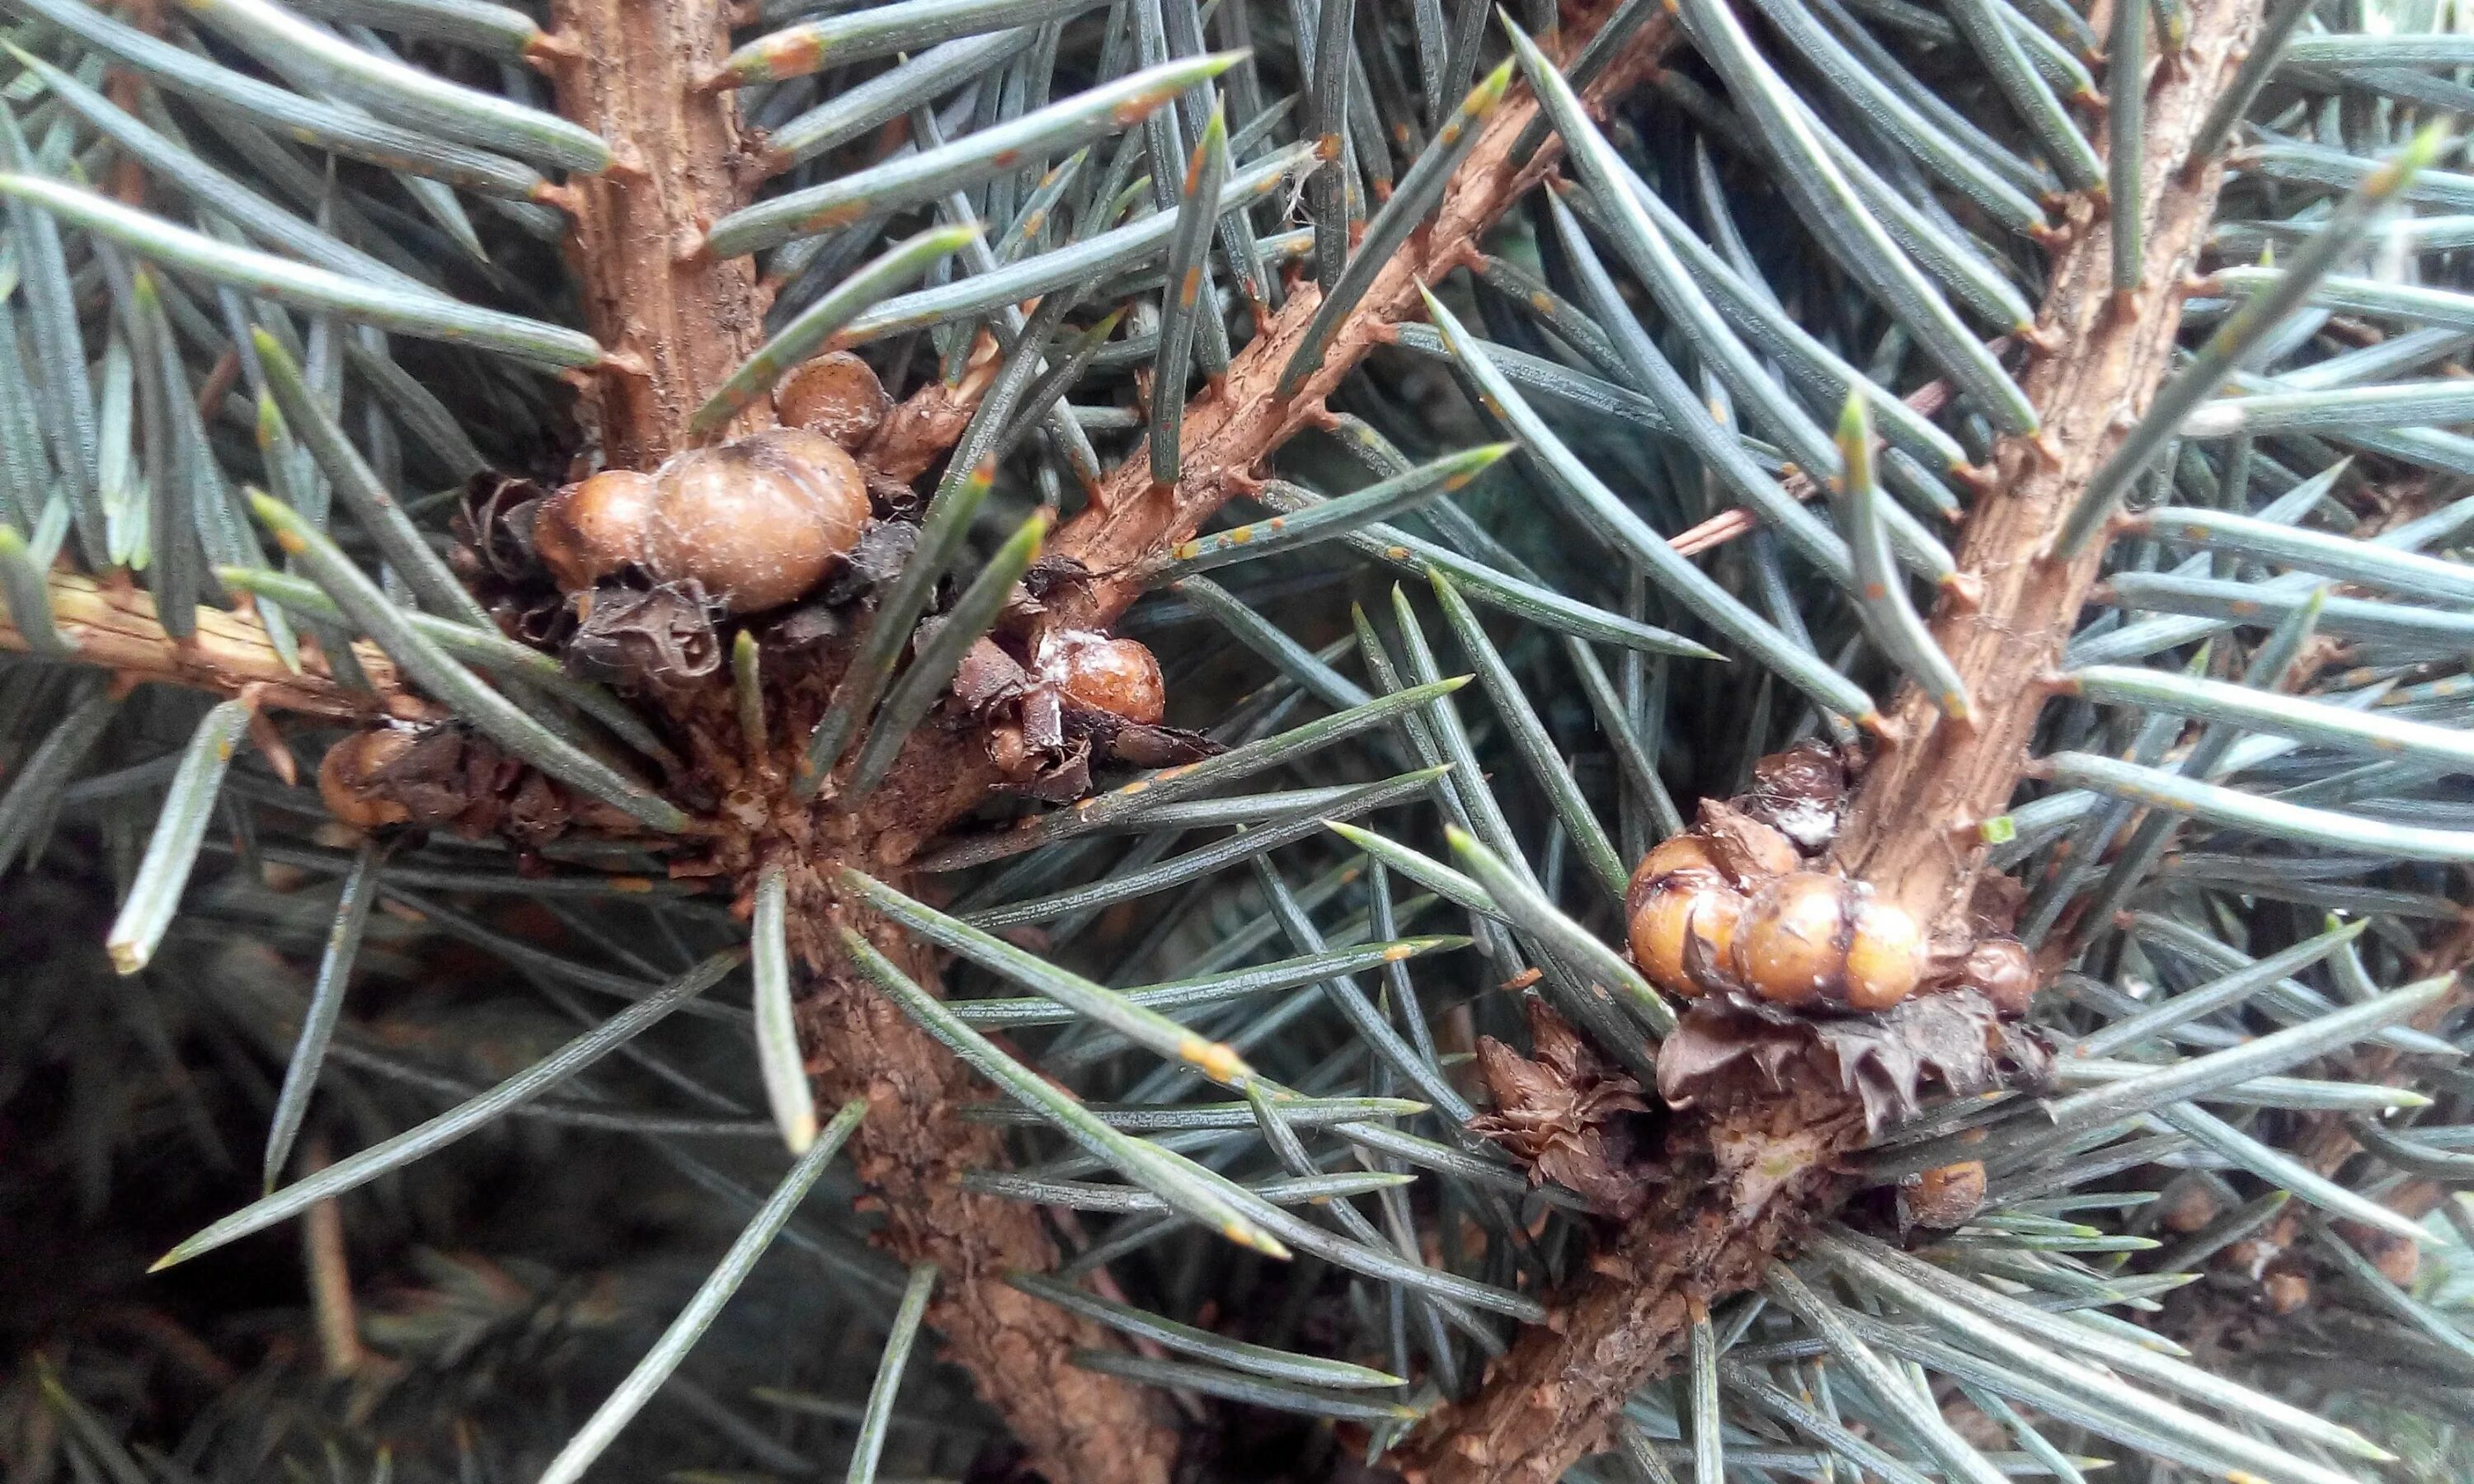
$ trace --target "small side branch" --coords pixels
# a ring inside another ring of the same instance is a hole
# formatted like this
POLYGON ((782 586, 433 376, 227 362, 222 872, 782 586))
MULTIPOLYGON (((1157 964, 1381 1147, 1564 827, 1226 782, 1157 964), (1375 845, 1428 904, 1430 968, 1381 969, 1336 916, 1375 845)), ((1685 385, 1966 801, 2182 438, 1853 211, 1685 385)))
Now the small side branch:
MULTIPOLYGON (((1497 109, 1446 187, 1439 212, 1382 271, 1356 309, 1344 320, 1320 367, 1291 396, 1277 395, 1282 372, 1306 334, 1322 297, 1312 284, 1299 284, 1262 332, 1233 359, 1225 379, 1185 406, 1177 481, 1155 489, 1147 454, 1139 450, 1112 471, 1097 500, 1061 530, 1052 547, 1103 576, 1074 596, 1070 623, 1104 629, 1140 595, 1141 586, 1126 577, 1151 556, 1189 538, 1230 498, 1246 489, 1259 464, 1295 434, 1324 417, 1324 399, 1398 323, 1419 312, 1420 289, 1474 258, 1479 238, 1554 167, 1563 147, 1552 134, 1527 158, 1515 157, 1515 146, 1537 116, 1538 105, 1524 93, 1497 109)), ((1593 106, 1621 95, 1653 72, 1675 36, 1671 21, 1662 13, 1639 27, 1582 94, 1593 106)), ((1564 30, 1565 57, 1588 38, 1583 27, 1564 30)))
MULTIPOLYGON (((1256 338, 1234 358, 1226 376, 1188 401, 1180 433, 1180 476, 1172 491, 1154 491, 1147 453, 1139 450, 1111 472, 1095 502, 1060 531, 1051 549, 1104 574, 1127 572, 1188 537, 1249 482, 1253 468, 1291 436, 1322 417, 1324 397, 1419 305, 1418 286, 1439 280, 1474 253, 1476 241, 1560 158, 1560 142, 1551 138, 1527 159, 1513 158, 1513 146, 1536 116, 1536 105, 1525 99, 1500 108, 1446 189, 1440 212, 1393 261, 1338 332, 1322 368, 1293 397, 1274 395, 1279 376, 1314 317, 1321 296, 1311 284, 1299 284, 1256 338)), ((926 385, 894 410, 867 453, 875 467, 899 479, 916 477, 959 437, 997 369, 992 343, 980 347, 960 383, 926 385)), ((1619 95, 1648 76, 1672 41, 1671 25, 1661 16, 1642 26, 1584 91, 1592 105, 1619 95)), ((1140 595, 1139 585, 1104 577, 1078 597, 1075 626, 1104 628, 1140 595)), ((1564 27, 1567 54, 1595 30, 1596 16, 1564 27)))
MULTIPOLYGON (((105 584, 75 573, 54 572, 47 581, 56 628, 70 646, 70 658, 109 670, 125 683, 156 682, 184 685, 230 698, 255 686, 261 706, 339 720, 424 720, 444 715, 437 706, 404 689, 391 661, 372 644, 355 644, 353 653, 374 689, 362 692, 336 684, 311 643, 303 641, 303 672, 286 668, 254 612, 197 609, 194 634, 185 640, 173 638, 158 622, 152 594, 125 583, 105 584)), ((0 613, 0 650, 29 652, 30 645, 5 613, 0 613)))

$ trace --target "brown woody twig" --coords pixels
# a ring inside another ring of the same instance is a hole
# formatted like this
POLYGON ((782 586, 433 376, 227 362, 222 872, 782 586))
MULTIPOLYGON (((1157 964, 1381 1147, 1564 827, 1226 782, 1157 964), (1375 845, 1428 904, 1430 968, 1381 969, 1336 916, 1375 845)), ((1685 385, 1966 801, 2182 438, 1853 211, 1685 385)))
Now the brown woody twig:
MULTIPOLYGON (((700 91, 696 84, 727 50, 727 21, 716 0, 623 3, 619 0, 552 0, 553 31, 537 57, 553 78, 560 112, 609 141, 616 161, 599 176, 570 180, 562 198, 574 219, 569 249, 583 284, 587 324, 611 356, 590 378, 580 412, 610 467, 648 469, 681 444, 689 416, 762 341, 762 310, 752 258, 717 258, 702 247, 705 228, 743 202, 742 179, 752 179, 753 155, 741 141, 732 95, 700 91)), ((743 420, 770 420, 769 405, 760 400, 743 420)))
MULTIPOLYGON (((158 620, 152 595, 122 579, 107 582, 57 570, 47 583, 55 628, 69 644, 71 657, 112 672, 125 682, 162 682, 234 697, 254 685, 262 706, 339 720, 425 720, 444 714, 439 708, 403 688, 390 660, 372 644, 355 644, 354 654, 374 689, 365 693, 336 684, 311 641, 303 640, 303 672, 292 672, 283 663, 253 610, 196 610, 194 634, 184 640, 171 637, 158 620)), ((0 650, 27 652, 26 638, 5 612, 0 612, 0 650)))

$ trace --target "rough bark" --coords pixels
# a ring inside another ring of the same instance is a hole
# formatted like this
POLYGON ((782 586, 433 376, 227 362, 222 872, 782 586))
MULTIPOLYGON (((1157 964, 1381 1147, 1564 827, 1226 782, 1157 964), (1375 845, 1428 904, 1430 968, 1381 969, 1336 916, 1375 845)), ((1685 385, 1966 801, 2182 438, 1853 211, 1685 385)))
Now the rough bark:
POLYGON ((2046 689, 2103 555, 2100 539, 2068 562, 2050 555, 2052 537, 2085 483, 2142 412, 2167 370, 2179 326, 2183 290, 2214 212, 2219 173, 2212 167, 2187 182, 2178 171, 2189 138, 2249 35, 2257 7, 2227 0, 2206 17, 2178 72, 2168 71, 2152 93, 2146 176, 2150 217, 2146 279, 2126 311, 2111 295, 2105 230, 2083 232, 2056 271, 2038 321, 2043 343, 2065 348, 2034 365, 2025 385, 2046 426, 2034 440, 2005 439, 1996 458, 1996 492, 1974 506, 1959 555, 1961 568, 1984 586, 1974 611, 1944 605, 1933 626, 1936 639, 1969 680, 1981 721, 1972 730, 1941 720, 1929 697, 1909 686, 1893 715, 1904 744, 1887 753, 1865 778, 1838 853, 1839 863, 1929 922, 1962 909, 1984 852, 1976 826, 2004 810, 2016 786, 2046 689), (1917 829, 1916 821, 1934 821, 1944 828, 1917 829))
MULTIPOLYGON (((659 5, 610 0, 553 0, 553 36, 539 58, 555 81, 559 110, 610 143, 616 163, 599 177, 572 179, 565 187, 575 222, 570 248, 584 292, 587 324, 612 359, 591 374, 579 412, 610 467, 649 468, 681 444, 688 418, 762 340, 762 310, 752 258, 718 258, 701 248, 705 229, 742 202, 755 158, 740 138, 733 94, 702 92, 695 85, 728 50, 726 7, 717 0, 667 0, 659 5)), ((770 404, 760 400, 742 419, 770 419, 770 404)))
MULTIPOLYGON (((1036 1207, 964 1191, 959 1181, 966 1170, 1003 1167, 1007 1161, 1000 1130, 964 1121, 961 1110, 989 1096, 974 1073, 864 981, 828 958, 820 941, 802 945, 809 963, 823 966, 797 1008, 803 1038, 825 1107, 862 1097, 870 1109, 846 1149, 857 1174, 883 1199, 885 1245, 909 1261, 934 1261, 942 1273, 928 1321, 944 1339, 947 1354, 971 1370, 1040 1472, 1055 1483, 1141 1484, 1169 1478, 1178 1441, 1158 1397, 1070 1363, 1071 1352, 1114 1344, 1099 1327, 1007 1285, 1007 1272, 1051 1270, 1059 1256, 1036 1207)), ((934 986, 940 969, 934 956, 876 919, 862 929, 921 984, 934 986)), ((800 912, 803 924, 821 924, 834 909, 800 912)), ((820 888, 807 905, 821 906, 820 888)))
MULTIPOLYGON (((1981 585, 1979 601, 1963 610, 1944 599, 1933 631, 1971 685, 1980 721, 1972 730, 1940 721, 1930 696, 1904 685, 1893 710, 1904 740, 1867 771, 1834 852, 1836 865, 1933 923, 1961 917, 1984 854, 1974 826, 2002 810, 2016 786, 2046 693, 2041 684, 2073 629, 2100 557, 2094 551, 2067 562, 2050 557, 2052 539, 2081 487, 2146 406, 2165 374, 2180 321, 2181 290, 2214 213, 2219 170, 2181 171, 2191 133, 2220 91, 2258 26, 2258 0, 2221 0, 2195 14, 2188 48, 2150 86, 2146 167, 2147 282, 2125 310, 2111 299, 2109 234, 2100 222, 2083 226, 2052 270, 2037 339, 2054 351, 2031 368, 2025 386, 2046 426, 2040 437, 2002 441, 1992 491, 1973 507, 1957 560, 1981 585)), ((1714 1122, 1685 1121, 1670 1151, 1675 1188, 1619 1235, 1546 1325, 1526 1331, 1467 1401, 1438 1410, 1398 1457, 1416 1484, 1550 1484, 1583 1455, 1607 1446, 1607 1428, 1623 1399, 1668 1364, 1687 1330, 1688 1301, 1709 1302, 1756 1284, 1773 1251, 1855 1187, 1836 1168, 1862 1139, 1863 1123, 1842 1095, 1796 1087, 1714 1122), (1753 1184, 1725 1159, 1727 1147, 1762 1130, 1781 1139, 1790 1173, 1753 1184)))

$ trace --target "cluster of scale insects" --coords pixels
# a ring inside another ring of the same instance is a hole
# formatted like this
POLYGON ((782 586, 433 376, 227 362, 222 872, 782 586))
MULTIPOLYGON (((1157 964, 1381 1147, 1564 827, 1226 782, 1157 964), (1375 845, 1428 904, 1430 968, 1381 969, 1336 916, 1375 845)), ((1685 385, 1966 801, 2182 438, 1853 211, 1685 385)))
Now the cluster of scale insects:
POLYGON ((1847 787, 1837 756, 1815 743, 1763 759, 1753 791, 1734 803, 1703 801, 1698 827, 1658 844, 1637 864, 1627 894, 1628 939, 1634 959, 1651 983, 1686 998, 1734 993, 1792 1010, 1888 1011, 1923 989, 1976 989, 2006 1017, 2025 1014, 2035 972, 2026 949, 2015 938, 1986 933, 1959 945, 1933 942, 1910 910, 1877 896, 1872 886, 1819 868, 1818 856, 1832 839, 1847 787))
MULTIPOLYGON (((846 632, 848 598, 866 586, 870 537, 906 553, 912 516, 906 495, 862 462, 891 405, 871 368, 850 352, 831 352, 801 365, 774 396, 784 425, 676 453, 649 471, 607 468, 546 492, 484 475, 468 511, 465 565, 487 586, 519 588, 494 605, 502 624, 537 643, 563 650, 570 669, 652 694, 695 686, 720 666, 719 623, 740 623, 784 636, 822 614, 824 633, 846 632), (546 602, 522 589, 554 589, 546 602)), ((1201 741, 1162 730, 1166 693, 1158 661, 1141 642, 1078 629, 1046 628, 1017 642, 1018 657, 982 637, 954 685, 962 711, 987 713, 991 698, 1050 697, 1045 719, 982 716, 988 751, 1004 776, 1037 793, 1063 732, 1062 712, 1103 713, 1124 761, 1176 761, 1201 741), (1124 727, 1158 734, 1127 740, 1124 727)), ((358 733, 329 749, 319 780, 327 806, 343 823, 366 829, 410 824, 539 835, 594 812, 587 802, 451 729, 391 726, 358 733), (416 794, 444 775, 453 778, 426 806, 416 794)), ((1074 769, 1065 782, 1079 793, 1088 772, 1074 769)))

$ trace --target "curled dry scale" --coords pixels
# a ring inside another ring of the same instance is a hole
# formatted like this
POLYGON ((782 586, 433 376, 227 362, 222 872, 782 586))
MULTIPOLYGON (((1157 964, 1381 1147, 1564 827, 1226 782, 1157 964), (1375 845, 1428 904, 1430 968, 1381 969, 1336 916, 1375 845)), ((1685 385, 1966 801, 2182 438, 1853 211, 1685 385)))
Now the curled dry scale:
POLYGON ((848 1477, 1096 1484, 2015 1478, 2417 1484, 2474 1477, 2474 1079, 2467 1075, 2474 605, 2464 175, 2441 170, 2474 55, 2454 10, 2227 0, 883 0, 0 1, 0 869, 13 867, 0 1119, 30 1162, 0 1188, 27 1282, 1 1286, 0 1473, 18 1479, 848 1477), (219 1253, 298 1221, 307 1268, 219 1253))

